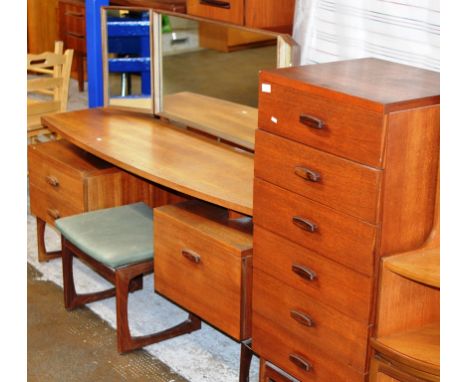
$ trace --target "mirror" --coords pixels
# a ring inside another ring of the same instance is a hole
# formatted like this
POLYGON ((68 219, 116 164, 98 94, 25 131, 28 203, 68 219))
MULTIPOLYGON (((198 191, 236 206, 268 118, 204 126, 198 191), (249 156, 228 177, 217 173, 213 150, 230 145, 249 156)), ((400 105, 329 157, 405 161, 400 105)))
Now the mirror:
POLYGON ((257 127, 258 77, 260 69, 270 69, 292 65, 297 54, 297 46, 289 36, 268 31, 241 27, 181 14, 155 12, 153 16, 154 50, 153 70, 154 74, 154 112, 172 121, 203 132, 251 151, 254 151, 254 135, 257 127))
POLYGON ((151 51, 152 41, 151 24, 152 13, 148 10, 110 7, 104 7, 101 12, 102 26, 102 47, 103 63, 104 105, 135 109, 153 114, 151 64, 151 51))

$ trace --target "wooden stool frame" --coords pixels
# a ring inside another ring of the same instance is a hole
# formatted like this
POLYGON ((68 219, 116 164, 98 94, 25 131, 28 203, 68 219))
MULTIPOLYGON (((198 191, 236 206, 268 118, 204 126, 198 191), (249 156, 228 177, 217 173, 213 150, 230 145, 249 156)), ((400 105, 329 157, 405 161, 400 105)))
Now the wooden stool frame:
POLYGON ((201 328, 201 319, 190 313, 188 319, 177 325, 159 332, 143 336, 135 337, 131 336, 128 320, 128 293, 142 289, 143 283, 143 275, 153 271, 153 260, 146 261, 115 268, 108 267, 82 251, 62 236, 62 259, 65 309, 72 310, 85 304, 111 297, 116 296, 117 338, 117 346, 119 353, 125 353, 139 348, 184 334, 188 334, 201 328), (77 294, 75 289, 73 273, 73 256, 81 260, 100 275, 113 284, 116 287, 99 292, 83 294, 77 294))

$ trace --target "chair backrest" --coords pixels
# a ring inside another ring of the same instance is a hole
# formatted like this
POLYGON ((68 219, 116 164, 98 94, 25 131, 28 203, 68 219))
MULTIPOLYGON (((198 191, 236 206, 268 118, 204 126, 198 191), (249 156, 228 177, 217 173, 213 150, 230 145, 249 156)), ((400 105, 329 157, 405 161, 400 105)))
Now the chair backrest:
POLYGON ((28 104, 28 115, 44 114, 52 112, 66 111, 67 107, 70 76, 73 56, 73 50, 67 49, 63 54, 63 42, 56 40, 54 52, 46 52, 39 54, 28 54, 27 59, 27 69, 29 73, 45 74, 44 75, 33 79, 28 79, 28 84, 27 88, 28 94, 36 94, 49 95, 49 99, 43 102, 28 104))

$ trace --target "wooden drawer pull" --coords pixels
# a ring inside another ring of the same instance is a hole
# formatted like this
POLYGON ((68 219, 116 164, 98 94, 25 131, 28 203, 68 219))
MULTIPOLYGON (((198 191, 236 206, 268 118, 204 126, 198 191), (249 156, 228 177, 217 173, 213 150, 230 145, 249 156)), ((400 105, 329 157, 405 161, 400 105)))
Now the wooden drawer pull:
POLYGON ((230 2, 217 0, 200 0, 200 4, 217 7, 226 9, 230 9, 230 2))
POLYGON ((304 218, 297 216, 292 217, 292 221, 295 225, 304 230, 312 233, 317 231, 317 227, 318 228, 316 224, 304 218))
POLYGON ((56 177, 48 175, 48 176, 45 177, 47 183, 53 187, 58 187, 59 185, 59 181, 56 177))
POLYGON ((308 281, 312 281, 316 279, 317 276, 315 272, 304 266, 297 264, 293 264, 292 267, 292 271, 298 275, 302 278, 308 281))
POLYGON ((305 167, 297 166, 294 171, 296 175, 308 181, 315 182, 319 182, 321 179, 321 175, 317 172, 305 167))
POLYGON ((296 354, 290 354, 289 356, 289 360, 298 367, 303 370, 307 372, 309 372, 312 368, 309 362, 306 361, 301 357, 296 354))
POLYGON ((84 17, 84 14, 80 12, 68 11, 66 11, 65 14, 65 16, 82 17, 84 17))
POLYGON ((201 256, 196 253, 195 252, 188 249, 182 249, 182 251, 181 252, 184 257, 190 261, 197 264, 200 263, 201 259, 201 256))
POLYGON ((85 35, 69 31, 68 30, 67 34, 73 37, 80 38, 84 38, 85 36, 85 35))
POLYGON ((316 129, 323 129, 325 126, 325 122, 321 120, 320 119, 307 114, 301 114, 299 118, 300 123, 304 124, 308 127, 316 129))
POLYGON ((315 326, 315 324, 313 320, 306 314, 296 310, 292 310, 290 313, 291 318, 292 318, 296 321, 302 325, 309 327, 311 327, 315 326))
POLYGON ((58 210, 56 209, 52 209, 51 208, 47 209, 47 211, 48 215, 54 219, 56 219, 60 218, 60 214, 58 210))

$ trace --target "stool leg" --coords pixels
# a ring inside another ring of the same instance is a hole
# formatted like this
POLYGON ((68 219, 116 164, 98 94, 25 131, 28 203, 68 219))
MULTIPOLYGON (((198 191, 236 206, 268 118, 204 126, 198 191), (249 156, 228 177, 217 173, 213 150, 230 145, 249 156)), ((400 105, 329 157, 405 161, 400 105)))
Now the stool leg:
POLYGON ((184 334, 190 333, 201 328, 201 321, 197 316, 190 314, 187 320, 177 325, 159 332, 143 336, 132 337, 130 331, 128 319, 128 303, 129 287, 132 279, 140 275, 153 269, 153 261, 145 263, 141 263, 117 269, 115 274, 116 296, 117 332, 117 345, 119 353, 123 353, 138 349, 151 344, 159 342, 184 334))
POLYGON ((77 294, 75 288, 73 272, 73 252, 67 246, 62 236, 62 269, 63 275, 64 297, 64 305, 67 310, 71 310, 88 303, 96 301, 115 296, 115 288, 93 293, 81 294, 77 294))
POLYGON ((39 262, 43 262, 52 259, 57 258, 61 256, 61 251, 57 251, 47 252, 45 244, 45 234, 46 222, 40 218, 36 217, 37 232, 38 250, 38 258, 39 262))
POLYGON ((249 375, 251 362, 253 354, 253 352, 250 347, 251 341, 252 340, 247 340, 249 341, 241 342, 241 344, 240 365, 239 376, 239 382, 249 382, 249 375))

